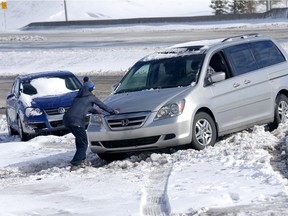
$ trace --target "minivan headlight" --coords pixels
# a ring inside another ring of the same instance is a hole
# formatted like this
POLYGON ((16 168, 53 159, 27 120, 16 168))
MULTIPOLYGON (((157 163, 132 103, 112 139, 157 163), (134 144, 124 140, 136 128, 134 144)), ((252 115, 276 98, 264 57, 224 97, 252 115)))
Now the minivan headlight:
POLYGON ((93 114, 92 116, 91 114, 90 121, 91 123, 98 124, 102 124, 102 115, 100 114, 93 114))
POLYGON ((173 103, 171 103, 167 104, 159 109, 154 120, 159 120, 165 118, 173 117, 179 115, 183 112, 185 105, 185 100, 183 99, 173 103))
POLYGON ((42 111, 38 108, 35 108, 29 107, 25 109, 25 115, 28 117, 33 116, 37 116, 42 115, 42 111))

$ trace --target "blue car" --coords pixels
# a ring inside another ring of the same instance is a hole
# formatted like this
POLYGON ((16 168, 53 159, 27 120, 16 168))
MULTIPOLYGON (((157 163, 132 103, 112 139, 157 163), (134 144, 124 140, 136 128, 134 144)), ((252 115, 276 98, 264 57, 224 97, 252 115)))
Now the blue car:
POLYGON ((73 73, 66 71, 52 71, 48 72, 42 72, 18 76, 13 83, 11 90, 6 99, 6 116, 9 135, 19 135, 22 141, 26 141, 40 134, 55 133, 65 131, 62 119, 64 113, 71 105, 78 92, 82 85, 80 81, 73 73))

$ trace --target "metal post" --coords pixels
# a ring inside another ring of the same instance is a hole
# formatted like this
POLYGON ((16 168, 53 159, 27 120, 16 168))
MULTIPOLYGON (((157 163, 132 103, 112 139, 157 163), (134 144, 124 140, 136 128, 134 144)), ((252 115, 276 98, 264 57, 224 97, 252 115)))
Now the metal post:
POLYGON ((4 25, 5 31, 7 27, 6 22, 6 14, 4 9, 4 25))
POLYGON ((64 4, 65 18, 66 23, 68 21, 68 17, 67 10, 66 0, 64 0, 64 4))
POLYGON ((3 11, 3 16, 4 24, 4 28, 6 31, 6 17, 7 3, 6 1, 2 1, 1 3, 1 7, 3 11))

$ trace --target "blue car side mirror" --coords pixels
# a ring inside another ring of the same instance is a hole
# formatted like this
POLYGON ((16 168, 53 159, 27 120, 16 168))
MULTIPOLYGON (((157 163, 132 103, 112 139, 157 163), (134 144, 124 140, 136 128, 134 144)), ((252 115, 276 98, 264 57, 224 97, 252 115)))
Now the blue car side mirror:
POLYGON ((7 99, 9 99, 16 96, 15 95, 14 93, 11 93, 7 95, 7 99))

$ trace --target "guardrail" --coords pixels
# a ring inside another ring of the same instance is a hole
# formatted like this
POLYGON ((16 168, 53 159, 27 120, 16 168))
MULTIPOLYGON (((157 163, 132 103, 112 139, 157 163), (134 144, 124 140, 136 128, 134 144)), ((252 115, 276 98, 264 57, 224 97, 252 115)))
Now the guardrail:
POLYGON ((180 23, 199 22, 218 21, 233 20, 254 19, 277 18, 288 18, 288 8, 276 8, 264 13, 244 14, 231 14, 219 15, 201 16, 179 17, 163 17, 141 18, 122 19, 88 20, 76 20, 68 21, 46 22, 34 22, 27 25, 22 28, 22 30, 28 30, 46 28, 56 28, 77 26, 82 27, 92 26, 122 25, 136 24, 159 23, 180 23))

